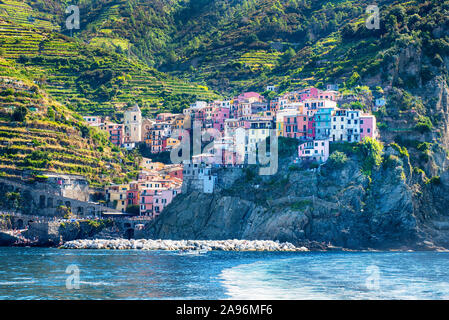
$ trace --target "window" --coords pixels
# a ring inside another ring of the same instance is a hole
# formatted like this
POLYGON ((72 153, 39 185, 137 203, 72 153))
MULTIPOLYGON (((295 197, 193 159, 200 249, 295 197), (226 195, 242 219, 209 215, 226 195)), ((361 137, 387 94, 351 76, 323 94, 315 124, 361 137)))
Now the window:
POLYGON ((370 128, 367 128, 367 132, 370 133, 371 132, 370 128))

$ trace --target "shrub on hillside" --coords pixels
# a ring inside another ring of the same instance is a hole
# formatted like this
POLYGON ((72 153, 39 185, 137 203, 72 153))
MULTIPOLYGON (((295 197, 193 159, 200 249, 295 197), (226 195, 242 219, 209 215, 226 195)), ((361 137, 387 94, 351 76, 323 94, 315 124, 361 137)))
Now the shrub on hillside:
POLYGON ((438 185, 441 184, 441 180, 439 176, 436 176, 432 177, 432 178, 428 180, 426 184, 438 185))
POLYGON ((366 175, 371 176, 372 170, 378 167, 382 164, 382 160, 383 146, 379 141, 370 137, 365 137, 363 141, 360 144, 361 150, 363 157, 363 163, 362 167, 363 171, 366 175))
POLYGON ((414 129, 421 133, 431 132, 432 128, 433 130, 433 125, 431 121, 428 117, 422 116, 419 120, 414 129))
POLYGON ((27 113, 28 115, 28 110, 27 108, 23 106, 18 106, 14 111, 11 118, 12 120, 13 121, 22 122, 25 120, 27 113))
POLYGON ((328 160, 329 165, 333 167, 341 167, 345 164, 347 163, 348 159, 347 155, 345 153, 338 151, 334 151, 330 156, 328 160))

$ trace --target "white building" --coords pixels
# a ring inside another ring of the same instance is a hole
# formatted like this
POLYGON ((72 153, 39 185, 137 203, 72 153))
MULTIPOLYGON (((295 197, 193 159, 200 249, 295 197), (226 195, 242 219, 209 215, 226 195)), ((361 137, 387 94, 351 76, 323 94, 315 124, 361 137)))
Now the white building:
POLYGON ((347 141, 350 142, 359 142, 360 140, 360 114, 361 112, 357 110, 347 110, 347 115, 346 119, 347 119, 346 125, 347 131, 347 141))
POLYGON ((96 116, 83 116, 83 118, 90 126, 99 127, 103 124, 103 120, 102 117, 96 116))
POLYGON ((313 161, 324 162, 328 160, 329 154, 329 140, 312 140, 314 141, 309 141, 299 145, 298 150, 298 155, 301 160, 306 161, 313 161))
POLYGON ((333 115, 332 118, 331 124, 330 137, 331 141, 347 141, 347 129, 346 125, 347 121, 347 114, 346 110, 336 110, 333 115))
POLYGON ((332 141, 357 142, 361 142, 360 133, 361 135, 360 125, 360 121, 361 111, 355 110, 345 110, 342 109, 334 111, 332 116, 330 134, 329 136, 332 141))

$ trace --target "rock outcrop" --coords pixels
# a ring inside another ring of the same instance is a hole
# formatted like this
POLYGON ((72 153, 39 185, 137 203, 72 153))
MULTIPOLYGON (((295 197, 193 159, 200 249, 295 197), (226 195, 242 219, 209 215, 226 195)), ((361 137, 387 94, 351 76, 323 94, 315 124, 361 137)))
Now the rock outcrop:
MULTIPOLYGON (((449 186, 446 176, 439 185, 425 184, 420 176, 414 173, 410 165, 408 156, 401 154, 392 147, 386 147, 383 157, 383 163, 370 174, 362 173, 363 157, 352 157, 344 164, 339 166, 328 163, 315 170, 297 168, 287 165, 288 160, 281 164, 278 173, 271 177, 256 177, 249 182, 242 169, 242 177, 231 186, 213 194, 206 194, 193 191, 178 196, 146 230, 146 236, 155 239, 250 239, 289 241, 296 245, 304 245, 312 249, 326 244, 353 249, 385 249, 402 248, 431 249, 437 246, 449 246, 447 235, 444 230, 449 214, 444 208, 444 198, 449 186), (436 227, 434 219, 443 221, 436 227)), ((226 169, 223 169, 222 175, 226 175, 226 169)))

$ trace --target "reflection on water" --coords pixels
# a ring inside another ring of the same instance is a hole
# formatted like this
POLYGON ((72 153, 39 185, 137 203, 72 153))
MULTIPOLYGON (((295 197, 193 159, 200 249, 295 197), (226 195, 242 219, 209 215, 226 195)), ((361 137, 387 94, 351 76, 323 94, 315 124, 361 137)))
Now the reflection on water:
POLYGON ((211 252, 203 256, 187 256, 169 252, 127 251, 62 250, 43 248, 0 248, 0 299, 449 299, 449 254, 432 252, 382 253, 299 253, 211 252), (80 271, 80 290, 66 288, 66 268, 70 265, 76 265, 80 271))

